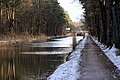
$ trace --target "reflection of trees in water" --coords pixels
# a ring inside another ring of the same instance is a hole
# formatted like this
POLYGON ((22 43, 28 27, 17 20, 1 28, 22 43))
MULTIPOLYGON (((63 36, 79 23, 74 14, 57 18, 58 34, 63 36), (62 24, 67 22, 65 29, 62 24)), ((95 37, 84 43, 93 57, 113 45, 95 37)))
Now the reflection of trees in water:
POLYGON ((29 55, 25 54, 27 55, 21 55, 19 56, 17 61, 19 62, 16 62, 16 65, 17 69, 20 69, 16 71, 20 74, 21 74, 21 75, 23 78, 28 77, 36 78, 37 77, 41 77, 44 73, 44 77, 48 76, 50 73, 51 71, 52 73, 55 68, 56 68, 55 65, 58 65, 62 63, 62 60, 61 62, 59 61, 60 62, 56 61, 51 61, 51 60, 56 58, 56 60, 61 59, 61 58, 59 55, 58 57, 56 56, 57 57, 50 55, 47 56, 45 55, 40 56, 42 55, 29 55))
POLYGON ((8 52, 4 49, 2 50, 1 50, 0 54, 1 52, 0 63, 0 68, 1 72, 0 79, 3 80, 16 80, 15 77, 16 72, 15 65, 15 54, 14 50, 9 49, 11 50, 8 52), (9 53, 7 54, 3 52, 5 52, 9 53))
MULTIPOLYGON (((8 49, 4 49, 0 50, 0 56, 1 54, 0 59, 0 80, 24 80, 31 77, 34 78, 39 77, 43 77, 45 78, 51 74, 51 72, 53 72, 56 68, 56 66, 61 65, 59 64, 63 63, 63 56, 51 55, 29 55, 25 54, 27 55, 18 54, 19 50, 21 51, 21 49, 12 49, 6 50, 8 49)), ((30 49, 28 48, 24 49, 26 50, 30 49)), ((32 49, 31 50, 32 52, 32 49)))

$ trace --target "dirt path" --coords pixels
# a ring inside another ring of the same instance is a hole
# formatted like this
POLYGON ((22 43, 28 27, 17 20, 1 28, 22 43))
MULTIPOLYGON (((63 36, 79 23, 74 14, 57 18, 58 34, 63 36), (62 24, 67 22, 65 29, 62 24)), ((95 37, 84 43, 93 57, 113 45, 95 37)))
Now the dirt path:
POLYGON ((87 43, 86 41, 85 47, 82 52, 82 56, 81 67, 82 65, 81 72, 81 76, 80 80, 120 80, 120 79, 116 78, 118 77, 115 78, 115 74, 116 74, 115 72, 116 68, 102 52, 101 50, 95 43, 91 38, 89 35, 87 38, 87 43))

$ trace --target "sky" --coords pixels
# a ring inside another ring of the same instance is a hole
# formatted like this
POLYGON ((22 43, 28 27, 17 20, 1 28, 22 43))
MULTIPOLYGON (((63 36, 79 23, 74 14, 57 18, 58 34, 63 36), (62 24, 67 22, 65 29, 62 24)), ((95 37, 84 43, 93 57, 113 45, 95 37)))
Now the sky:
POLYGON ((62 7, 63 7, 65 11, 67 11, 70 17, 73 22, 79 22, 81 18, 82 19, 83 19, 83 15, 84 9, 83 11, 82 6, 79 1, 80 0, 58 0, 58 1, 62 7))

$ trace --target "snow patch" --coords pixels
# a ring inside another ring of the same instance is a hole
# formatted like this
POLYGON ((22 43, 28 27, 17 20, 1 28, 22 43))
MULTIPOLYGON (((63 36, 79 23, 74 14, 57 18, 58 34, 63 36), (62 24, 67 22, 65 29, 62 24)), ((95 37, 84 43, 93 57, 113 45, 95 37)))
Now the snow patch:
POLYGON ((75 59, 68 61, 65 63, 59 66, 58 69, 56 69, 54 73, 49 77, 48 78, 47 80, 75 80, 79 79, 80 72, 79 71, 79 66, 80 68, 79 64, 79 60, 78 59, 80 58, 75 58, 75 59))
POLYGON ((116 48, 115 49, 115 45, 114 43, 111 49, 110 48, 106 48, 106 45, 101 44, 101 43, 96 40, 95 41, 98 45, 103 51, 105 54, 116 67, 120 70, 120 56, 116 56, 117 53, 115 53, 119 50, 116 48))
POLYGON ((47 80, 78 80, 80 77, 80 62, 81 58, 80 60, 81 56, 81 52, 84 47, 86 40, 86 39, 88 35, 89 34, 87 34, 84 39, 80 42, 80 44, 76 46, 75 51, 73 51, 69 57, 69 61, 68 61, 64 63, 59 66, 58 67, 54 72, 54 73, 47 78, 47 80))

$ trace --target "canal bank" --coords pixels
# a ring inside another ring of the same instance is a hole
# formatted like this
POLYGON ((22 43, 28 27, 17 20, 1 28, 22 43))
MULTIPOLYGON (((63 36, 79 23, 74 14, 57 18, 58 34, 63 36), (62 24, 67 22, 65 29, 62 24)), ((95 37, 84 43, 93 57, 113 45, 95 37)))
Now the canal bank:
POLYGON ((68 61, 67 61, 59 66, 58 67, 47 79, 48 80, 79 80, 80 78, 80 67, 81 69, 80 63, 81 59, 82 51, 85 45, 86 41, 86 38, 88 37, 86 37, 81 41, 80 42, 75 48, 72 52, 70 52, 68 57, 68 61))
POLYGON ((33 37, 27 37, 15 39, 8 39, 10 38, 2 40, 1 38, 0 43, 0 48, 9 47, 16 46, 17 45, 18 46, 24 44, 36 43, 49 41, 53 39, 56 39, 68 37, 69 35, 53 36, 48 36, 50 37, 43 35, 36 37, 31 38, 33 37))

